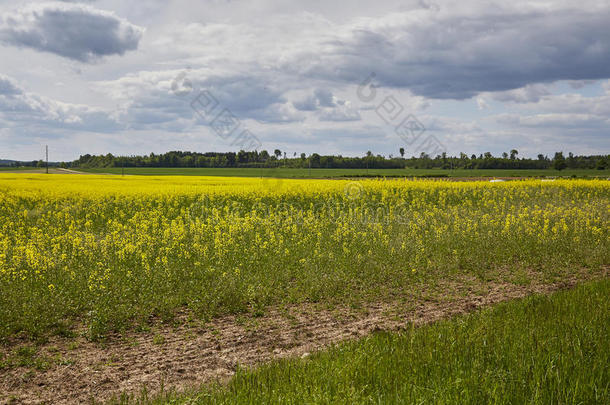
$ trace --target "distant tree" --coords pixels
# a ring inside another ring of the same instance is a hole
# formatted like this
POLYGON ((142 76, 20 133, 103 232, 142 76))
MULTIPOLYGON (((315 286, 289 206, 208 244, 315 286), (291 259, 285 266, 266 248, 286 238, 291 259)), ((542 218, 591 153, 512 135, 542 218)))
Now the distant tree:
POLYGON ((512 149, 510 152, 510 158, 511 160, 515 160, 518 154, 518 151, 516 149, 512 149))
POLYGON ((300 156, 301 160, 304 160, 302 161, 306 160, 306 155, 305 153, 301 153, 300 156))
POLYGON ((177 160, 177 166, 182 167, 191 167, 191 164, 192 166, 194 160, 192 156, 186 155, 188 156, 179 157, 178 155, 177 160))
POLYGON ((562 152, 556 152, 553 161, 553 168, 556 170, 560 170, 558 171, 565 169, 567 165, 565 159, 562 152))
POLYGON ((607 160, 602 158, 598 160, 596 167, 597 170, 604 170, 608 168, 608 165, 607 160))
POLYGON ((277 149, 274 150, 274 154, 276 158, 276 159, 280 159, 280 158, 282 154, 281 150, 277 149))
POLYGON ((570 168, 575 168, 576 166, 576 162, 574 156, 572 152, 569 152, 567 160, 567 167, 570 168))
POLYGON ((537 157, 539 161, 543 161, 545 160, 545 156, 542 154, 538 154, 537 157))
POLYGON ((402 146, 399 150, 401 157, 403 157, 404 159, 405 150, 402 146))
POLYGON ((502 155, 503 158, 506 159, 510 156, 508 154, 507 152, 503 152, 502 155))
POLYGON ((239 164, 243 164, 248 162, 248 154, 246 151, 242 150, 240 150, 237 155, 237 160, 239 164))
POLYGON ((236 154, 232 152, 229 152, 228 154, 227 152, 225 156, 227 161, 227 166, 231 167, 235 167, 237 158, 236 154))

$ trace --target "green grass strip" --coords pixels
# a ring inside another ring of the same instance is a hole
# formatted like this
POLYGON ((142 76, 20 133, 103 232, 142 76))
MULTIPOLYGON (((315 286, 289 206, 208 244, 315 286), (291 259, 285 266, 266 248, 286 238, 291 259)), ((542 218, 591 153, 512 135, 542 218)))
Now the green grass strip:
POLYGON ((204 168, 130 168, 111 167, 107 168, 72 168, 74 170, 92 173, 104 173, 134 175, 172 175, 217 176, 254 177, 299 178, 384 177, 484 177, 526 177, 551 176, 574 177, 600 177, 607 178, 610 174, 610 170, 582 169, 568 169, 560 171, 549 169, 457 169, 453 170, 443 169, 332 169, 319 168, 310 170, 301 168, 204 168))
POLYGON ((208 386, 197 392, 179 396, 167 393, 153 403, 215 403, 274 403, 295 404, 380 403, 561 404, 593 404, 610 403, 610 339, 608 335, 610 320, 610 280, 603 280, 582 285, 572 290, 555 293, 549 296, 532 296, 525 299, 505 303, 474 313, 420 327, 411 327, 400 333, 376 333, 365 339, 341 344, 307 358, 276 361, 252 370, 240 369, 227 386, 208 386))

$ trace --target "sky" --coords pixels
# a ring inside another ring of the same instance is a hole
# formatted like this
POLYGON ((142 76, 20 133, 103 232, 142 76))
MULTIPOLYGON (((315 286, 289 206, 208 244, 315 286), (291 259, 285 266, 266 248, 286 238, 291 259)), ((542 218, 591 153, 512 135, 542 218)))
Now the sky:
POLYGON ((431 0, 399 1, 191 0, 130 2, 115 0, 53 2, 0 0, 0 159, 30 160, 43 158, 46 144, 52 161, 71 161, 83 154, 139 155, 177 150, 204 151, 280 150, 290 155, 313 152, 357 157, 367 153, 398 156, 401 147, 407 156, 491 152, 496 156, 517 148, 520 157, 534 157, 541 153, 610 154, 610 3, 606 1, 435 1, 431 0))

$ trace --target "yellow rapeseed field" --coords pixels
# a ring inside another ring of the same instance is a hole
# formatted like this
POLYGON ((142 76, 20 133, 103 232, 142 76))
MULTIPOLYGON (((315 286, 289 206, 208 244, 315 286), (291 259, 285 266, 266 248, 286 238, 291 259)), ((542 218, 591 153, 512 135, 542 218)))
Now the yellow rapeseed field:
POLYGON ((560 274, 582 268, 594 268, 609 264, 609 234, 610 182, 601 180, 518 181, 501 183, 392 180, 281 180, 249 178, 46 175, 0 174, 0 338, 23 332, 29 335, 65 330, 78 322, 86 322, 93 337, 147 320, 152 315, 169 317, 183 309, 202 320, 221 313, 251 311, 254 315, 269 305, 307 301, 380 300, 406 294, 418 281, 462 274, 489 277, 506 268, 509 274, 560 274))

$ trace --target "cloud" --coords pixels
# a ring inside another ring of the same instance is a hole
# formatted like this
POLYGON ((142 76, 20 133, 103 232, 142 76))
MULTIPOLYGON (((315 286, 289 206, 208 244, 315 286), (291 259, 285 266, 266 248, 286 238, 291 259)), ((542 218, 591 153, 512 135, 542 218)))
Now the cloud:
POLYGON ((78 130, 93 130, 102 132, 116 130, 120 127, 117 122, 113 120, 108 112, 84 105, 65 103, 34 93, 26 92, 23 88, 19 87, 13 79, 4 75, 0 74, 0 125, 6 127, 16 127, 25 128, 31 132, 40 131, 41 128, 51 129, 78 130))
POLYGON ((323 108, 320 112, 319 117, 321 121, 357 121, 361 119, 359 112, 350 105, 352 104, 348 101, 335 99, 330 107, 323 108))
MULTIPOLYGON (((237 66, 249 66, 273 71, 280 80, 290 77, 295 82, 311 85, 316 82, 327 82, 336 85, 359 84, 374 71, 376 84, 386 87, 408 89, 414 94, 434 99, 467 99, 485 92, 502 92, 524 88, 527 94, 505 94, 516 101, 545 95, 541 86, 527 87, 536 84, 567 80, 576 84, 610 77, 610 32, 606 23, 610 18, 610 8, 602 5, 575 8, 568 2, 557 2, 550 6, 529 2, 483 4, 469 0, 459 7, 449 2, 440 1, 435 5, 422 4, 420 8, 346 20, 335 24, 318 15, 297 12, 292 18, 271 16, 265 24, 192 23, 155 42, 165 50, 169 44, 177 55, 207 66, 222 65, 231 69, 237 66)), ((321 99, 315 95, 292 103, 301 111, 313 111, 321 99)))
POLYGON ((6 95, 10 96, 13 95, 21 94, 21 90, 15 82, 14 80, 0 73, 0 95, 6 95))
POLYGON ((326 89, 317 88, 319 89, 314 90, 313 94, 301 99, 293 101, 292 103, 297 110, 304 111, 315 111, 321 107, 330 107, 334 106, 333 97, 332 92, 326 89))
POLYGON ((361 118, 357 111, 346 109, 331 109, 326 111, 322 111, 320 115, 320 121, 333 121, 337 122, 348 121, 357 121, 361 119, 361 118))
POLYGON ((522 112, 527 115, 533 112, 541 113, 568 114, 589 114, 601 116, 610 117, 610 92, 597 96, 591 96, 587 97, 577 93, 550 94, 539 99, 528 102, 524 101, 515 105, 522 112))
POLYGON ((548 114, 537 114, 524 116, 513 114, 502 114, 496 117, 497 123, 505 124, 516 127, 548 128, 567 129, 610 129, 610 120, 606 117, 589 114, 561 114, 552 113, 548 114))
POLYGON ((195 125, 206 125, 191 107, 191 102, 204 90, 210 94, 218 105, 216 113, 226 108, 240 120, 253 119, 261 122, 276 123, 300 121, 304 118, 287 100, 269 75, 255 70, 244 73, 227 73, 223 75, 205 68, 185 70, 142 71, 133 73, 116 80, 102 81, 95 84, 96 88, 122 104, 120 118, 134 128, 141 128, 162 123, 169 123, 173 120, 182 120, 182 124, 195 125), (188 83, 188 87, 184 87, 184 83, 188 83))
POLYGON ((597 80, 572 80, 568 81, 569 86, 573 89, 581 89, 588 85, 594 84, 597 80))
POLYGON ((296 110, 291 103, 274 103, 260 110, 250 110, 244 114, 244 119, 250 118, 262 123, 290 123, 303 121, 305 118, 304 114, 300 111, 296 110))
POLYGON ((478 110, 484 110, 489 108, 489 106, 485 98, 481 97, 477 97, 476 101, 478 110))
POLYGON ((128 51, 137 49, 144 29, 118 17, 114 13, 96 9, 87 5, 64 3, 34 3, 0 15, 0 42, 14 46, 30 48, 45 52, 53 53, 63 57, 83 62, 92 62, 104 56, 121 55, 128 51))
POLYGON ((318 106, 318 102, 316 98, 313 96, 309 96, 305 98, 304 99, 296 100, 292 102, 295 108, 300 111, 313 111, 317 110, 318 106))
POLYGON ((551 94, 546 85, 538 84, 529 84, 524 87, 517 89, 501 92, 494 93, 490 96, 496 101, 520 103, 537 103, 542 98, 551 94))
POLYGON ((561 80, 594 80, 610 77, 610 35, 607 22, 610 18, 610 9, 579 10, 562 6, 543 10, 521 5, 517 7, 468 7, 464 11, 448 10, 446 6, 391 14, 382 17, 361 19, 338 27, 335 32, 327 34, 316 46, 302 52, 289 62, 301 75, 357 83, 375 71, 377 83, 384 86, 409 88, 413 93, 431 98, 466 99, 483 92, 497 92, 519 88, 535 83, 548 83, 561 80))
POLYGON ((356 121, 361 119, 359 112, 353 107, 349 101, 338 98, 329 89, 317 88, 312 94, 304 98, 299 99, 292 102, 293 106, 299 111, 312 112, 317 111, 320 121, 356 121))
POLYGON ((331 107, 335 106, 335 101, 334 103, 333 95, 331 91, 327 89, 316 89, 314 93, 314 95, 318 102, 318 105, 324 107, 331 107))

